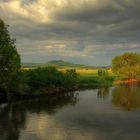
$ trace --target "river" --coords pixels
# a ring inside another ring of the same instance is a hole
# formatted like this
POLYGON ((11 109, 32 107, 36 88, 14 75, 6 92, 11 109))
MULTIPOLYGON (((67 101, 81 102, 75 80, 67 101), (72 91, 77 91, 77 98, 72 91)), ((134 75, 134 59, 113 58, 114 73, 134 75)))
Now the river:
POLYGON ((140 139, 140 86, 119 86, 117 87, 111 87, 109 88, 105 87, 98 89, 94 89, 77 91, 73 93, 68 93, 62 94, 58 96, 54 94, 45 99, 40 99, 24 101, 16 102, 9 105, 5 104, 0 106, 0 140, 136 140, 140 139))

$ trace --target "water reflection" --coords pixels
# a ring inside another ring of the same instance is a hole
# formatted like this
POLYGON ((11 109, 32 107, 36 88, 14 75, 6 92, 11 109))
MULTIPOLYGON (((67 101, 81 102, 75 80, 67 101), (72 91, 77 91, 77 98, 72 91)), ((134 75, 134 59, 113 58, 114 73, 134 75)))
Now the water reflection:
POLYGON ((121 107, 123 109, 128 111, 133 110, 140 108, 140 86, 136 86, 132 85, 134 86, 119 86, 113 89, 112 94, 112 104, 116 106, 121 107))
POLYGON ((9 105, 5 106, 5 107, 1 109, 0 116, 0 139, 3 140, 18 140, 19 134, 21 129, 25 127, 24 126, 26 119, 26 113, 18 106, 10 105, 9 105))
POLYGON ((50 94, 48 98, 16 103, 13 103, 2 108, 0 105, 0 140, 63 140, 92 140, 96 139, 100 140, 104 139, 113 140, 121 140, 128 139, 126 140, 136 139, 140 138, 139 130, 140 128, 139 124, 140 124, 139 114, 140 116, 140 110, 133 112, 129 110, 139 109, 140 105, 140 87, 136 86, 121 86, 111 88, 103 87, 100 89, 91 90, 79 91, 79 93, 71 93, 57 94, 50 94), (115 107, 119 107, 127 111, 119 110, 115 107))
POLYGON ((98 89, 97 96, 99 98, 105 99, 106 98, 109 96, 109 87, 102 87, 98 89))
POLYGON ((42 113, 50 115, 52 115, 56 113, 58 109, 60 109, 59 110, 65 106, 71 105, 74 106, 78 101, 78 94, 76 93, 65 93, 58 96, 54 95, 55 94, 51 95, 48 99, 38 99, 38 100, 22 102, 18 103, 14 103, 10 105, 6 105, 5 107, 0 108, 0 140, 18 140, 20 135, 21 130, 22 130, 26 127, 24 126, 27 118, 27 113, 38 113, 36 114, 42 113))

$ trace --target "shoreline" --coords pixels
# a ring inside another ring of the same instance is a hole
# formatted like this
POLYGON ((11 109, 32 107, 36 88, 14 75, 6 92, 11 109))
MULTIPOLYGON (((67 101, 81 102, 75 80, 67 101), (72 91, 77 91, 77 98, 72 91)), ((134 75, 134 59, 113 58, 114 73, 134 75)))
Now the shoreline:
MULTIPOLYGON (((130 82, 130 80, 117 80, 112 82, 112 84, 105 84, 107 85, 100 84, 102 85, 97 85, 94 83, 91 85, 87 83, 88 84, 84 83, 83 84, 81 83, 76 85, 69 88, 67 87, 44 87, 36 89, 34 88, 24 94, 12 93, 11 100, 10 102, 21 101, 31 100, 43 98, 48 98, 52 96, 59 95, 57 96, 61 95, 60 96, 65 94, 73 92, 78 91, 89 89, 96 89, 106 87, 118 86, 125 85, 131 86, 132 85, 136 85, 140 83, 140 81, 136 80, 132 80, 132 78, 130 82)), ((0 100, 0 104, 7 103, 8 103, 8 99, 7 101, 6 96, 3 92, 3 96, 1 96, 0 100)))
POLYGON ((118 80, 114 81, 114 84, 117 85, 122 85, 123 84, 128 85, 132 85, 139 84, 140 82, 140 81, 135 79, 131 79, 129 80, 118 80))

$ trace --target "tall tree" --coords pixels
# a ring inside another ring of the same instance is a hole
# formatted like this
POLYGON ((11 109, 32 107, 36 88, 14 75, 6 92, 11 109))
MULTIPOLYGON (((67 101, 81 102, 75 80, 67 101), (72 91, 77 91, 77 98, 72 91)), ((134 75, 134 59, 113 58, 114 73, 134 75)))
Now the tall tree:
POLYGON ((0 87, 5 90, 6 94, 7 92, 7 97, 10 98, 10 87, 12 82, 14 82, 13 80, 15 76, 18 72, 20 68, 20 56, 17 51, 15 44, 15 39, 11 39, 9 32, 7 28, 7 27, 3 21, 3 20, 0 19, 0 87))
POLYGON ((113 72, 117 74, 119 76, 123 78, 130 79, 128 80, 133 79, 139 79, 140 77, 140 55, 136 53, 123 53, 125 54, 115 57, 112 61, 113 72))

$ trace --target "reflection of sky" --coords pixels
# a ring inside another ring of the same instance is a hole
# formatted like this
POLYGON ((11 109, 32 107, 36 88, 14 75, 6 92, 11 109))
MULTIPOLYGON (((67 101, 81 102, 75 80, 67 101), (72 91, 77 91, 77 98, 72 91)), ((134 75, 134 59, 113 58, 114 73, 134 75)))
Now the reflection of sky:
MULTIPOLYGON (((124 111, 120 109, 122 108, 114 107, 111 103, 111 94, 106 98, 105 99, 101 99, 97 98, 97 90, 88 90, 86 91, 82 91, 79 95, 80 101, 75 105, 77 106, 68 106, 59 110, 53 115, 49 115, 43 112, 42 112, 38 114, 35 113, 31 114, 29 113, 27 118, 26 125, 26 129, 21 131, 21 136, 19 140, 75 140, 95 140, 93 139, 102 140, 129 140, 136 139, 136 140, 140 138, 139 129, 140 131, 140 118, 139 120, 140 114, 140 110, 134 111, 136 112, 128 111, 124 111)), ((110 89, 113 90, 114 88, 110 89)))

